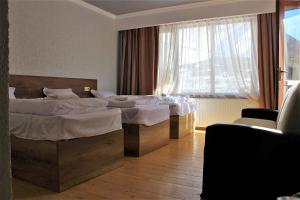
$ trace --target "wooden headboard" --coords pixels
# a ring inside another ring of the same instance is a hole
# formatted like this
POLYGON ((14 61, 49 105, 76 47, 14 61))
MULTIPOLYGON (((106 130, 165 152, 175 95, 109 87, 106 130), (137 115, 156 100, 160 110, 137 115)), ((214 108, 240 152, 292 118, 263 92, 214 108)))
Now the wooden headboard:
POLYGON ((89 91, 84 91, 84 87, 90 87, 90 89, 97 89, 97 80, 93 79, 68 78, 56 77, 33 76, 21 75, 10 75, 9 80, 9 86, 16 88, 15 93, 16 98, 37 98, 44 97, 42 90, 44 87, 56 89, 66 88, 70 88, 80 97, 92 97, 89 91))

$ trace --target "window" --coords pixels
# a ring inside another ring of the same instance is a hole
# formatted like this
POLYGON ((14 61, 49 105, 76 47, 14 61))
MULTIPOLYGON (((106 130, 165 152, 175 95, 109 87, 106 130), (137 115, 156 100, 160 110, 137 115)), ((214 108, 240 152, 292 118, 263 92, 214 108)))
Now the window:
POLYGON ((289 86, 300 81, 300 35, 298 25, 299 27, 300 19, 300 9, 298 4, 298 7, 294 8, 289 8, 285 11, 284 16, 284 45, 285 49, 284 53, 285 63, 285 67, 287 71, 287 75, 286 79, 288 83, 289 86))
POLYGON ((158 74, 158 86, 157 93, 176 94, 184 94, 216 97, 217 96, 228 96, 251 97, 256 98, 258 95, 258 80, 257 57, 257 20, 256 16, 245 16, 240 17, 205 20, 194 22, 166 25, 160 26, 160 38, 158 74))

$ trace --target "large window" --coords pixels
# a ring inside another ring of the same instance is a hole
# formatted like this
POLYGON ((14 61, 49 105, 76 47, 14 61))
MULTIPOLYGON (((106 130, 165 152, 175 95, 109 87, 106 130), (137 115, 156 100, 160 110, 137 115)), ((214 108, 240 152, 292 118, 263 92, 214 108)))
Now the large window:
POLYGON ((185 23, 166 25, 160 26, 160 36, 158 82, 157 93, 176 94, 186 94, 200 96, 230 96, 249 97, 256 98, 258 95, 258 80, 257 57, 257 20, 256 16, 245 16, 240 17, 216 19, 185 23))

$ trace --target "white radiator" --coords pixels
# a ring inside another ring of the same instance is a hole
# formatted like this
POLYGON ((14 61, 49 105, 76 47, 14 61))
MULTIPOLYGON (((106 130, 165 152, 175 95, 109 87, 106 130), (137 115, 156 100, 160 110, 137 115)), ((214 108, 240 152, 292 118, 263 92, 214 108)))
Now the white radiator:
POLYGON ((196 126, 199 127, 205 127, 212 124, 216 123, 220 123, 224 122, 225 123, 232 122, 238 118, 241 117, 241 110, 244 108, 248 108, 252 107, 253 108, 258 107, 258 103, 251 101, 247 99, 233 99, 211 98, 198 98, 196 99, 195 99, 197 103, 197 109, 195 114, 196 122, 196 126))

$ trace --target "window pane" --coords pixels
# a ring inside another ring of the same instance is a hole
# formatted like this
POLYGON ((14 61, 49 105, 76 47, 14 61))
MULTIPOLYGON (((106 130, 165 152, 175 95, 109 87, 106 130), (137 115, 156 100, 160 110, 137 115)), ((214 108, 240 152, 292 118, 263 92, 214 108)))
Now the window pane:
POLYGON ((285 12, 284 20, 285 40, 285 65, 288 72, 287 75, 287 79, 290 80, 300 80, 300 34, 299 30, 300 18, 300 9, 293 9, 285 12))

